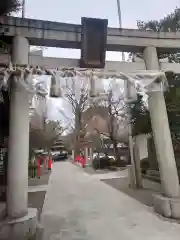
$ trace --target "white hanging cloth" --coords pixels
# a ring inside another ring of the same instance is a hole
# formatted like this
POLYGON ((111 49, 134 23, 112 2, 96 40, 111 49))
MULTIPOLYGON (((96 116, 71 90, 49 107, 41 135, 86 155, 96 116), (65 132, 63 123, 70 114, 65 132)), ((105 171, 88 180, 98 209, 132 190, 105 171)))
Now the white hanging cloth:
POLYGON ((50 93, 50 97, 52 97, 57 98, 62 97, 62 90, 60 84, 60 79, 58 75, 57 74, 53 74, 51 78, 50 93))

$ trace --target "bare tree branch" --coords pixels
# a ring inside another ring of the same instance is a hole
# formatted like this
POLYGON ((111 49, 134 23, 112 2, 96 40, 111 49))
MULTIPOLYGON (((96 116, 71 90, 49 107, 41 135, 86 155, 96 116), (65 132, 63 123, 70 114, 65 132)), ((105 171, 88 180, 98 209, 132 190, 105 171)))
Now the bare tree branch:
MULTIPOLYGON (((124 113, 125 106, 124 99, 122 95, 117 96, 115 97, 113 93, 112 88, 107 94, 107 98, 100 101, 94 105, 95 108, 100 106, 105 108, 106 110, 107 108, 107 118, 106 116, 107 131, 106 133, 102 133, 101 131, 101 134, 107 137, 108 136, 111 141, 113 145, 115 155, 117 159, 119 159, 117 146, 118 142, 118 136, 120 129, 120 125, 121 127, 124 120, 125 112, 124 113)), ((95 130, 98 131, 98 129, 95 130)))
POLYGON ((30 136, 30 146, 33 148, 43 148, 48 150, 49 151, 51 147, 58 138, 60 136, 66 131, 66 128, 63 127, 61 122, 60 121, 56 121, 50 120, 45 123, 44 128, 43 130, 39 130, 35 129, 31 131, 30 136))
MULTIPOLYGON (((66 94, 66 97, 72 108, 72 110, 74 117, 75 122, 74 135, 74 145, 78 145, 79 140, 80 141, 83 130, 84 132, 84 127, 82 121, 82 116, 83 112, 87 109, 89 105, 88 98, 88 91, 85 89, 82 88, 81 87, 79 96, 78 97, 74 89, 69 89, 68 94, 66 94)), ((77 148, 76 150, 78 151, 77 148)))

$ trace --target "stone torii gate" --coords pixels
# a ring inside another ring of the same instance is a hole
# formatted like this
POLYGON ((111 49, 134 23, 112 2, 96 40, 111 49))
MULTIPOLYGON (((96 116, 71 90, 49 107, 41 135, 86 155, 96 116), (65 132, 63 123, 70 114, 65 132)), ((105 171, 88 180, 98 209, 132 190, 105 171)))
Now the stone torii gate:
MULTIPOLYGON (((24 35, 23 32, 13 37, 12 48, 12 57, 13 69, 3 69, 12 73, 10 80, 11 84, 10 89, 11 102, 10 109, 10 124, 9 147, 8 172, 8 186, 7 193, 6 216, 2 224, 6 229, 0 231, 0 237, 4 237, 4 239, 23 239, 22 237, 31 228, 31 234, 34 234, 37 226, 37 214, 36 210, 28 209, 27 203, 28 181, 28 169, 29 125, 29 98, 31 94, 38 91, 38 89, 31 85, 31 77, 33 72, 38 73, 40 68, 33 69, 25 68, 29 63, 29 45, 28 36, 24 35), (27 93, 27 88, 23 85, 25 84, 32 87, 34 89, 29 88, 27 93), (19 84, 19 79, 21 79, 23 84, 19 84), (23 229, 21 227, 23 222, 23 229)), ((163 195, 155 195, 155 210, 167 217, 180 218, 180 201, 179 184, 177 172, 169 126, 163 92, 159 91, 154 91, 152 92, 148 92, 148 101, 152 125, 154 138, 159 166, 163 191, 163 195)), ((160 70, 156 46, 148 46, 147 42, 147 46, 143 47, 144 58, 147 70, 153 70, 158 71, 160 70)), ((47 72, 45 68, 40 74, 52 74, 52 70, 47 72)))
POLYGON ((12 63, 9 61, 9 66, 0 68, 1 76, 1 88, 8 89, 10 96, 10 123, 9 127, 8 150, 7 184, 6 203, 6 208, 1 217, 0 227, 0 239, 27 239, 27 237, 35 235, 37 226, 37 209, 32 208, 28 209, 28 170, 29 148, 29 136, 30 114, 31 110, 30 107, 33 96, 36 95, 44 98, 48 93, 44 88, 37 83, 33 83, 33 74, 38 74, 37 70, 33 72, 28 66, 29 43, 27 39, 18 35, 13 39, 12 48, 12 63), (20 65, 24 66, 28 67, 17 67, 20 65))

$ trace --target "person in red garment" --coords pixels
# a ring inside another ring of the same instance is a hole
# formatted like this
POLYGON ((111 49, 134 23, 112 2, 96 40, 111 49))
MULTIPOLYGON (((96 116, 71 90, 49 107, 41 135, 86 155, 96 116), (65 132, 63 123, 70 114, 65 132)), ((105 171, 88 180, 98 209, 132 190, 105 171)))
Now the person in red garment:
POLYGON ((48 170, 51 171, 52 169, 52 157, 53 156, 49 155, 48 164, 48 170))
POLYGON ((77 155, 75 158, 75 162, 81 165, 82 168, 84 168, 86 163, 84 156, 80 153, 80 155, 77 155))
POLYGON ((86 161, 84 155, 81 155, 80 163, 81 163, 82 168, 84 168, 86 163, 86 161))

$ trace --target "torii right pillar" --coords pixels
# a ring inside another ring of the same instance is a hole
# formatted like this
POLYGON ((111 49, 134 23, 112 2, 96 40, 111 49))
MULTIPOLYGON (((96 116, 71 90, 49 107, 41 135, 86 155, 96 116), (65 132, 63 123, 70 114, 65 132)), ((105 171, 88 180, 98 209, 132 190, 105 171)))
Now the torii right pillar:
MULTIPOLYGON (((169 218, 173 218, 177 219, 180 218, 180 191, 178 175, 177 170, 173 148, 172 142, 167 113, 164 95, 162 91, 157 91, 148 93, 148 102, 149 108, 154 139, 156 151, 160 174, 163 194, 155 195, 154 198, 154 205, 155 211, 164 216, 169 218)), ((144 59, 146 66, 147 70, 160 70, 156 47, 147 47, 144 51, 144 59)))

